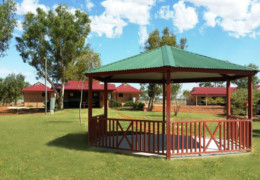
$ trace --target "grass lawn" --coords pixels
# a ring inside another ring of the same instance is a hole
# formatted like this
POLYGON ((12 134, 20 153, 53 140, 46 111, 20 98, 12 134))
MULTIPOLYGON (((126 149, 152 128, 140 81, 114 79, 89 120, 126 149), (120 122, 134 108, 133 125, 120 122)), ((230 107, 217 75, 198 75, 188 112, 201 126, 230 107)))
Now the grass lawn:
MULTIPOLYGON (((175 159, 168 161, 162 158, 142 157, 137 157, 129 155, 117 154, 110 152, 101 152, 92 147, 88 147, 86 134, 87 130, 87 124, 80 126, 78 118, 78 111, 69 109, 55 113, 55 115, 34 114, 26 115, 0 116, 0 179, 113 179, 117 178, 122 179, 160 179, 164 178, 169 179, 235 179, 260 179, 260 122, 254 122, 253 152, 249 154, 233 155, 202 158, 175 159)), ((121 118, 130 117, 138 119, 152 119, 157 120, 161 119, 161 113, 153 112, 144 113, 142 112, 109 110, 109 117, 114 117, 121 118)), ((224 117, 212 115, 183 113, 179 113, 178 120, 224 119, 224 117)), ((83 115, 84 121, 87 122, 87 110, 83 110, 83 115)), ((95 109, 94 114, 101 114, 103 110, 95 109)))

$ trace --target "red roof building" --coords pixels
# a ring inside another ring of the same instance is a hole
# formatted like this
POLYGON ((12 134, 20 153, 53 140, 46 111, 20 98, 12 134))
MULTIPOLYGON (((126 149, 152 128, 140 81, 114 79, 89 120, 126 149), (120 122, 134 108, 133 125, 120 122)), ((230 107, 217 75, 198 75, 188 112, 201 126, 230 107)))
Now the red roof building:
MULTIPOLYGON (((198 96, 208 96, 221 97, 225 97, 226 95, 226 88, 224 87, 194 87, 192 91, 190 93, 191 95, 198 96)), ((231 87, 231 92, 237 91, 235 90, 238 88, 234 87, 231 87)))
MULTIPOLYGON (((34 84, 21 90, 21 92, 45 92, 45 85, 39 82, 38 82, 34 84)), ((47 91, 49 92, 53 92, 53 90, 47 86, 47 91)))
MULTIPOLYGON (((68 90, 81 90, 82 83, 81 81, 77 81, 69 80, 65 85, 64 89, 65 91, 68 90)), ((93 81, 92 87, 93 91, 104 91, 104 84, 100 84, 100 81, 93 81)), ((108 91, 112 91, 116 90, 116 86, 113 84, 108 84, 107 89, 108 87, 108 91)), ((85 81, 83 85, 83 89, 84 91, 88 90, 88 81, 85 81)), ((56 85, 56 87, 57 89, 61 89, 61 85, 59 84, 60 85, 56 85)))
POLYGON ((133 87, 126 83, 124 84, 122 84, 116 88, 117 89, 112 92, 116 93, 141 93, 143 92, 137 89, 138 88, 133 87))

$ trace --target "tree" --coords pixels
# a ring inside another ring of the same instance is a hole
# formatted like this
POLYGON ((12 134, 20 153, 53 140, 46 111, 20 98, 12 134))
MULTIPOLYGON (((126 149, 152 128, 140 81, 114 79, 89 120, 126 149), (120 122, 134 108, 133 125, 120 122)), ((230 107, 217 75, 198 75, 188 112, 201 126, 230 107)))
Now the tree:
POLYGON ((7 0, 0 4, 0 58, 4 56, 5 56, 5 52, 9 47, 9 43, 13 36, 12 33, 16 25, 15 13, 16 9, 16 5, 14 1, 12 0, 7 0))
POLYGON ((199 83, 199 86, 202 87, 224 87, 224 82, 222 81, 218 81, 220 82, 203 82, 199 83))
POLYGON ((177 116, 181 106, 180 107, 180 102, 179 104, 177 98, 180 93, 180 92, 182 85, 179 83, 174 83, 176 84, 171 84, 171 94, 173 101, 174 115, 177 116))
POLYGON ((16 38, 18 44, 16 46, 24 62, 27 63, 36 69, 37 73, 37 78, 45 78, 45 73, 44 71, 45 67, 44 63, 46 58, 48 67, 47 80, 53 88, 57 98, 59 109, 63 109, 64 88, 67 78, 68 80, 66 70, 73 60, 80 56, 86 48, 85 42, 90 30, 90 20, 88 14, 77 9, 75 13, 71 12, 66 5, 59 5, 55 10, 55 12, 51 10, 46 13, 41 8, 37 8, 37 14, 29 13, 25 14, 25 20, 23 23, 23 27, 24 31, 21 37, 16 38), (61 85, 61 90, 58 92, 55 87, 55 85, 58 81, 61 85))
POLYGON ((86 79, 86 76, 84 75, 84 71, 95 68, 99 67, 101 64, 100 56, 91 49, 89 47, 84 51, 83 51, 81 55, 70 63, 66 72, 68 80, 80 80, 81 82, 81 92, 79 108, 79 114, 80 124, 82 124, 81 113, 82 101, 83 93, 83 89, 84 83, 86 79))
MULTIPOLYGON (((173 46, 179 48, 183 49, 187 47, 187 39, 185 38, 180 39, 180 43, 178 45, 176 38, 176 36, 171 32, 170 32, 168 27, 166 27, 162 32, 162 36, 160 36, 160 33, 158 29, 156 29, 151 33, 150 33, 148 38, 146 42, 145 43, 145 51, 151 50, 165 45, 173 46)), ((153 107, 153 102, 154 104, 155 97, 160 95, 162 91, 162 87, 157 84, 150 84, 147 86, 148 92, 149 101, 148 106, 148 110, 151 111, 153 107)))
POLYGON ((188 90, 184 90, 183 92, 183 96, 187 99, 186 100, 191 97, 190 91, 188 90))
POLYGON ((20 91, 24 88, 30 85, 29 84, 28 82, 25 82, 25 76, 24 76, 21 74, 15 75, 14 73, 9 75, 4 79, 0 79, 0 99, 2 102, 3 103, 9 103, 14 101, 16 102, 20 97, 21 99, 21 95, 20 91))
MULTIPOLYGON (((237 85, 238 88, 247 88, 248 84, 248 78, 240 78, 242 79, 238 79, 231 82, 236 85, 237 85)), ((254 86, 260 83, 260 82, 259 78, 255 75, 256 76, 253 76, 252 80, 253 86, 254 86)), ((257 70, 260 68, 256 65, 251 63, 250 63, 247 67, 257 70)))

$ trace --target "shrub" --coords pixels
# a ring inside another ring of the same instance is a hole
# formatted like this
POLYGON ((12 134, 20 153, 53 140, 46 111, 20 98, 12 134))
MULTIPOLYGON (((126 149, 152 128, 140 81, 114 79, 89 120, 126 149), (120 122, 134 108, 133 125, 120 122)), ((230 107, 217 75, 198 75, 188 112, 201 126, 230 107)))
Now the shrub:
POLYGON ((126 101, 124 105, 126 107, 133 107, 135 103, 132 101, 126 101))
POLYGON ((134 110, 138 110, 143 111, 145 104, 141 102, 137 103, 133 103, 133 108, 134 110))
MULTIPOLYGON (((231 94, 231 113, 234 115, 246 115, 246 108, 244 104, 244 103, 248 101, 248 96, 247 89, 238 89, 238 90, 231 94)), ((256 106, 260 99, 260 91, 254 90, 253 93, 253 113, 256 114, 256 106)))
POLYGON ((117 101, 113 101, 112 103, 112 107, 122 107, 122 104, 121 103, 117 101))

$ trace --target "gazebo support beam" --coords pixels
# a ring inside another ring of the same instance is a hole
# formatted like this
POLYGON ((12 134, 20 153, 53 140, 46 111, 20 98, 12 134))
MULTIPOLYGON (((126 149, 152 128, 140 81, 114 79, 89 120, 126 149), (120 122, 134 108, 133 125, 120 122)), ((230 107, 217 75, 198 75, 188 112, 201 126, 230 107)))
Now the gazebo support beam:
POLYGON ((88 142, 91 143, 92 143, 91 141, 92 137, 92 133, 91 133, 93 129, 92 128, 92 121, 91 123, 92 119, 92 77, 88 77, 88 88, 89 86, 88 95, 88 142))
POLYGON ((249 125, 249 146, 252 151, 252 146, 253 130, 252 126, 253 114, 253 89, 252 76, 248 76, 248 119, 250 120, 249 125))
POLYGON ((165 94, 166 96, 165 91, 165 83, 163 83, 162 87, 163 85, 163 105, 162 109, 163 113, 163 119, 162 134, 162 142, 163 146, 162 147, 162 151, 164 151, 164 145, 165 139, 164 141, 165 137, 164 139, 165 133, 165 96, 166 98, 165 94))
POLYGON ((228 79, 226 83, 226 92, 227 96, 226 97, 226 118, 229 119, 231 115, 231 97, 230 84, 230 80, 228 79))
POLYGON ((166 108, 167 112, 167 149, 166 156, 167 160, 170 160, 171 158, 171 135, 170 128, 171 124, 170 120, 171 114, 171 90, 170 71, 167 71, 167 110, 166 108))
POLYGON ((107 104, 108 95, 107 88, 107 82, 104 82, 104 115, 106 120, 107 118, 107 113, 108 115, 107 110, 108 109, 107 104))

